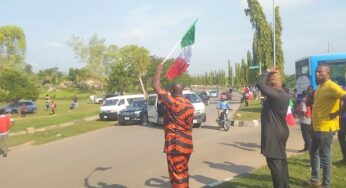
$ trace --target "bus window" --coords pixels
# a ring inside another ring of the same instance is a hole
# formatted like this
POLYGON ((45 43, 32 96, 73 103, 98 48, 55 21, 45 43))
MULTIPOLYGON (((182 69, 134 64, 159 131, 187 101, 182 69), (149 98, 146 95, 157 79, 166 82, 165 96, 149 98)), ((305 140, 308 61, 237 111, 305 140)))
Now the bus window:
POLYGON ((338 84, 338 85, 345 86, 345 68, 346 68, 345 64, 339 64, 341 63, 334 64, 336 63, 332 63, 330 64, 329 64, 331 68, 331 78, 334 82, 338 84))
POLYGON ((309 61, 308 59, 304 59, 304 60, 297 62, 296 63, 296 76, 297 78, 302 75, 309 75, 309 61))

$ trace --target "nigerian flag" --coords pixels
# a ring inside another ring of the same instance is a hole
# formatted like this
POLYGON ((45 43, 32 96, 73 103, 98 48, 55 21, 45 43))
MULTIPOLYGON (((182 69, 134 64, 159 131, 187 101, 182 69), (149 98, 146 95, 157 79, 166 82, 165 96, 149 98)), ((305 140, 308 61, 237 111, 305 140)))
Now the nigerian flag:
POLYGON ((169 69, 166 74, 165 74, 167 78, 171 80, 185 72, 188 68, 192 53, 192 49, 195 39, 195 25, 198 20, 197 19, 185 34, 181 40, 180 45, 181 47, 181 51, 179 55, 175 60, 173 64, 169 69))
POLYGON ((292 109, 294 104, 292 98, 290 98, 288 109, 287 108, 286 121, 287 125, 291 126, 295 126, 296 124, 294 116, 292 112, 292 109))

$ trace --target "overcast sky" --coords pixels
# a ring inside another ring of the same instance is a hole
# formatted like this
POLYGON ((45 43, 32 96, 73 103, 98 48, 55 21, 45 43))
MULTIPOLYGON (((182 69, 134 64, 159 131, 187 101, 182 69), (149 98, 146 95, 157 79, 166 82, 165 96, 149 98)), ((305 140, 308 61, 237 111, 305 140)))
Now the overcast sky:
MULTIPOLYGON (((66 72, 72 67, 81 67, 85 65, 77 61, 74 57, 73 51, 66 43, 73 35, 88 39, 95 33, 106 39, 106 44, 114 44, 120 47, 130 44, 136 44, 147 48, 151 55, 165 57, 172 47, 183 35, 195 19, 199 19, 196 28, 196 37, 189 72, 193 74, 199 74, 207 71, 223 69, 227 70, 227 60, 232 63, 239 62, 246 56, 247 51, 251 50, 254 31, 249 20, 243 11, 247 6, 247 0, 178 0, 172 1, 154 0, 57 0, 2 0, 0 7, 0 26, 9 25, 16 25, 22 27, 25 33, 27 42, 26 62, 33 65, 35 71, 54 67, 66 72)), ((314 54, 328 53, 328 48, 331 53, 346 52, 346 1, 340 0, 275 0, 275 4, 280 6, 283 25, 283 46, 285 58, 285 73, 290 74, 294 73, 294 64, 295 60, 314 54)), ((268 20, 272 23, 272 0, 259 0, 263 7, 268 20)), ((180 49, 177 49, 172 57, 176 57, 180 49)))

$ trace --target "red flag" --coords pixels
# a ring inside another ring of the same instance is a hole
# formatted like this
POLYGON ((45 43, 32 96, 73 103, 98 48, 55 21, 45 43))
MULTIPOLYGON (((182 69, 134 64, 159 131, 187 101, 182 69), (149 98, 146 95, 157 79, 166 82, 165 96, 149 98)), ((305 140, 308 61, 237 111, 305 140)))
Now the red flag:
POLYGON ((179 76, 186 71, 189 65, 189 64, 186 63, 185 60, 179 57, 177 58, 176 58, 173 64, 169 69, 166 74, 165 74, 168 79, 173 80, 174 78, 179 76))

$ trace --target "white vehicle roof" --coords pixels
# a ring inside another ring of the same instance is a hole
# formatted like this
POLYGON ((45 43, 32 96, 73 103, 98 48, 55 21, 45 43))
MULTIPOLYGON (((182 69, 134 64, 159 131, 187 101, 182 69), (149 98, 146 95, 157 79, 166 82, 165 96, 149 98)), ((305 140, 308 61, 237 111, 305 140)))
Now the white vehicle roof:
POLYGON ((141 97, 145 98, 146 97, 142 94, 134 94, 132 95, 125 95, 113 97, 112 97, 105 99, 107 100, 122 99, 132 98, 141 97))

